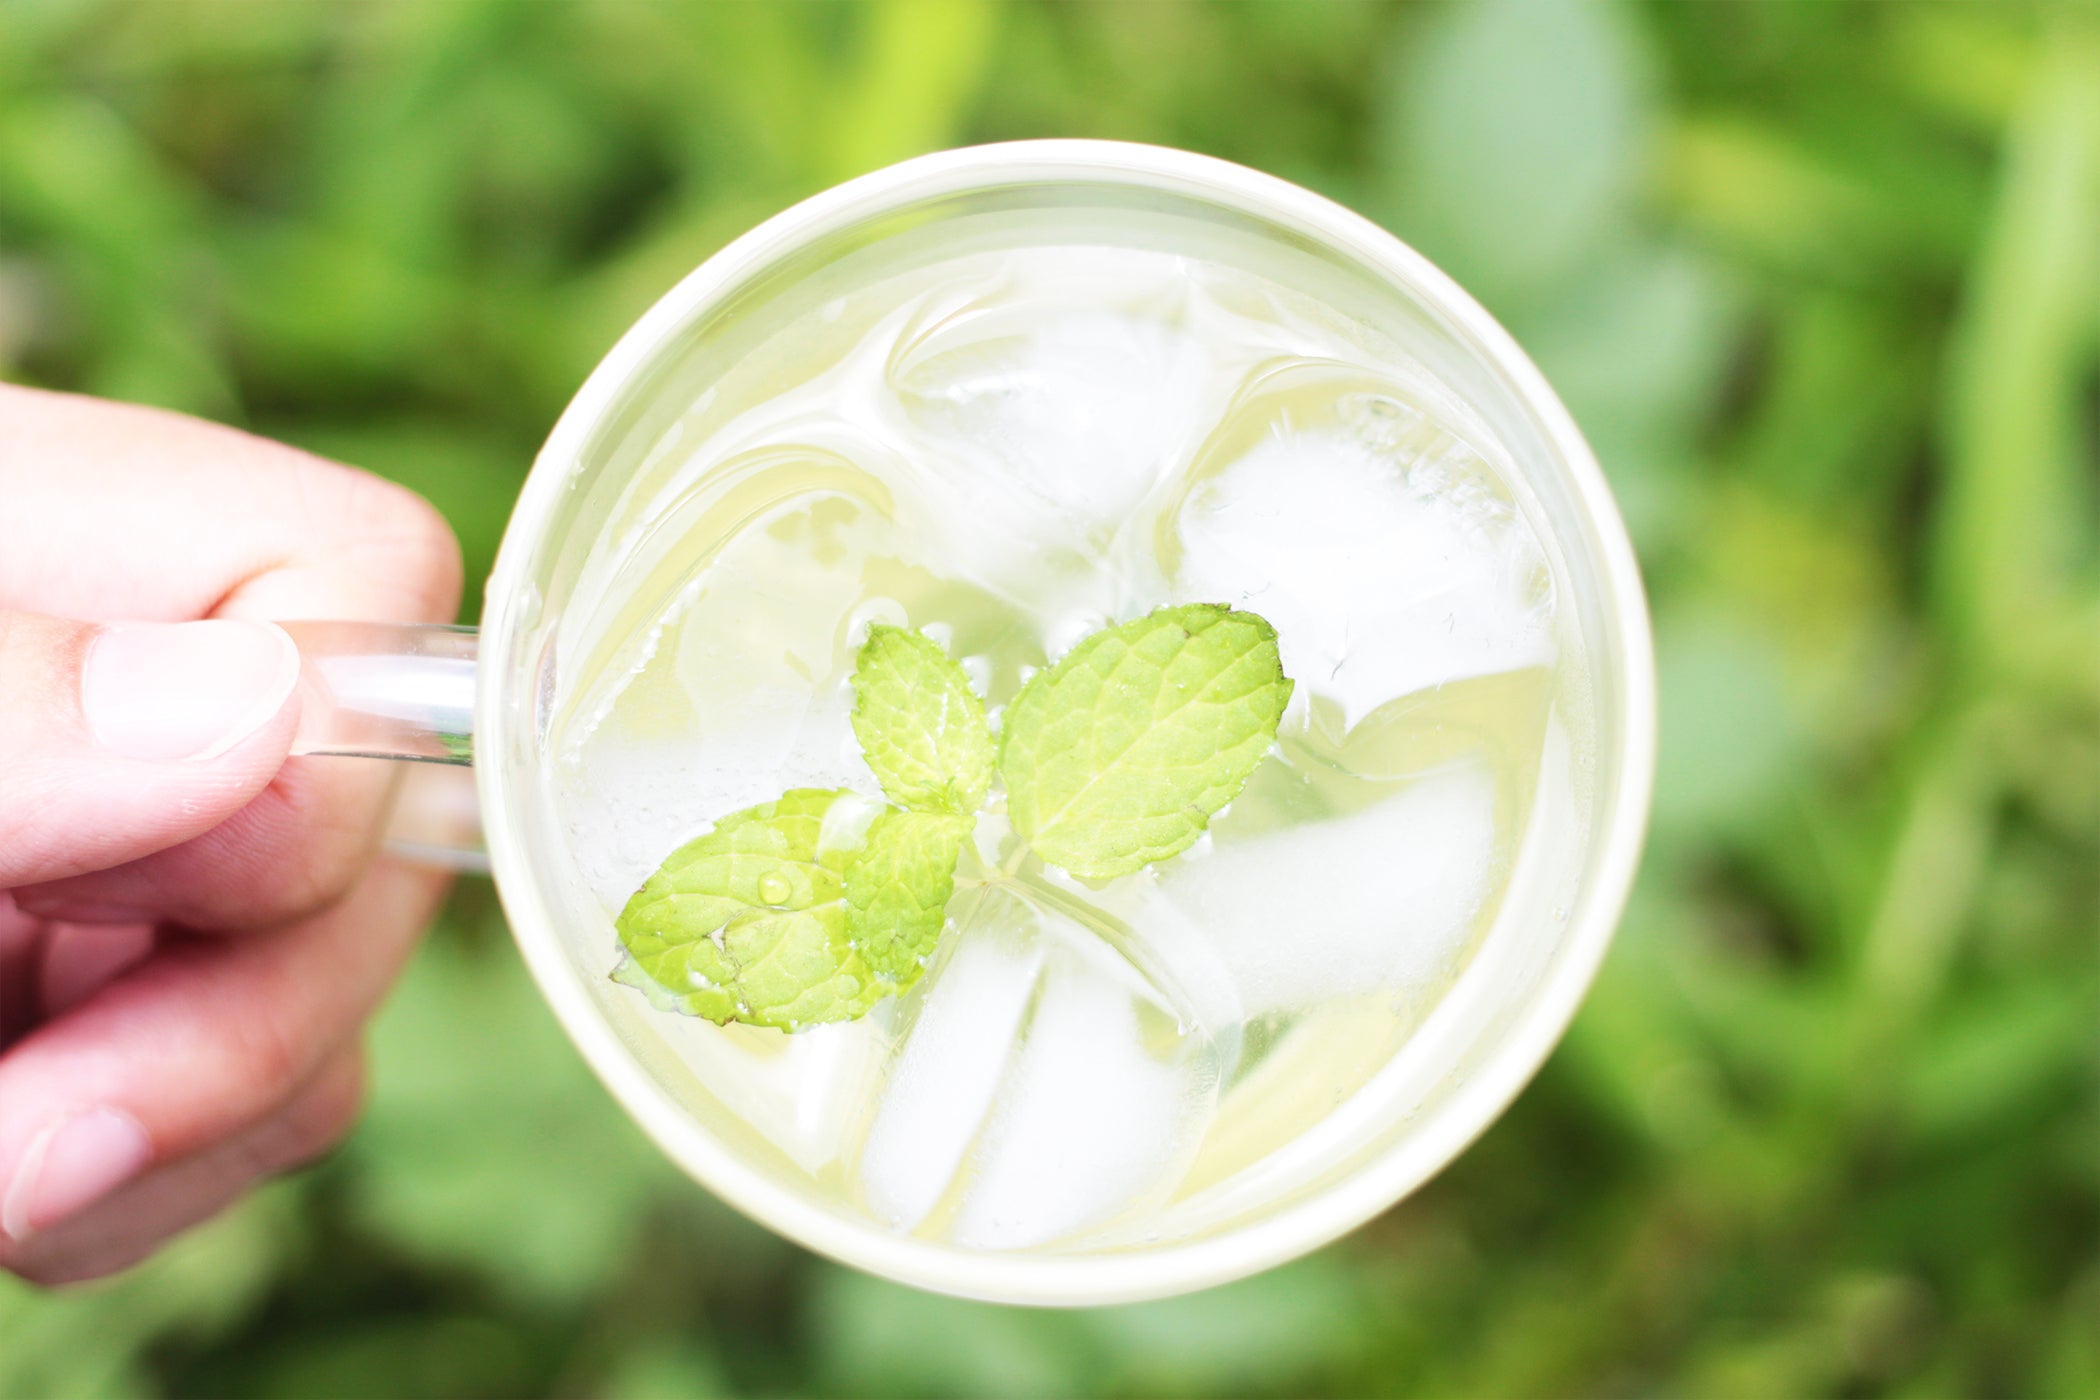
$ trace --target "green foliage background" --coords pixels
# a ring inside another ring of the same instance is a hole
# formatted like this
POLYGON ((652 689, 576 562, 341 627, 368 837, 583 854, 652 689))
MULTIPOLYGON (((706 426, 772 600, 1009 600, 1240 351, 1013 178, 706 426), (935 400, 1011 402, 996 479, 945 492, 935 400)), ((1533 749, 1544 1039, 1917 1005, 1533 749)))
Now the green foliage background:
POLYGON ((1131 137, 1206 150, 1312 185, 1388 223, 1472 287, 1532 351, 1589 432, 1626 508, 1652 584, 1663 671, 1663 763, 1649 860, 1610 963, 1565 1045, 1504 1121, 1429 1188, 1337 1247, 1247 1284, 1157 1305, 1069 1314, 998 1310, 923 1296, 828 1266, 735 1217, 665 1166, 589 1079, 521 976, 486 886, 466 886, 372 1035, 378 1084, 367 1123, 341 1153, 113 1284, 48 1297, 0 1280, 0 1394, 532 1395, 889 1394, 2100 1394, 2100 1056, 2100 593, 2094 518, 2100 379, 2100 35, 2089 9, 1984 5, 1597 5, 1558 0, 1471 3, 769 4, 10 0, 0 8, 0 374, 219 417, 396 476, 437 500, 485 571, 523 469, 566 398, 617 333, 681 274, 756 220, 841 178, 932 147, 1043 134, 1131 137))

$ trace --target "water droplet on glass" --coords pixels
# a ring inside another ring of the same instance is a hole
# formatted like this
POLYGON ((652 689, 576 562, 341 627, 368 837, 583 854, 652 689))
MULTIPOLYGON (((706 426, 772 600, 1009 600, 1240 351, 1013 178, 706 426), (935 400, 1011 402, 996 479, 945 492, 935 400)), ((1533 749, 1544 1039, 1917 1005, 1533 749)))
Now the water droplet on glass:
POLYGON ((1347 395, 1338 406, 1341 418, 1366 443, 1375 449, 1392 450, 1419 415, 1394 398, 1376 392, 1347 395))

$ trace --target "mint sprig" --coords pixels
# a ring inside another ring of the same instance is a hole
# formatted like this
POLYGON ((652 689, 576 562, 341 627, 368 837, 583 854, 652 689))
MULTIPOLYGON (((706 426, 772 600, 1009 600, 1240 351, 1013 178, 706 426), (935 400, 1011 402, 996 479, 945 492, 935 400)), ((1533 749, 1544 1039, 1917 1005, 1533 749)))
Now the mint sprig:
POLYGON ((1013 829, 1044 861, 1090 881, 1123 876, 1186 851, 1241 788, 1270 749, 1294 684, 1283 675, 1275 630, 1260 616, 1215 604, 1172 606, 1094 634, 1026 684, 1010 706, 997 744, 963 669, 921 632, 877 625, 855 659, 853 730, 890 807, 841 791, 801 789, 733 814, 671 854, 621 911, 615 927, 626 955, 613 975, 667 1010, 788 1030, 854 1018, 917 983, 944 929, 959 855, 998 773, 1013 829))

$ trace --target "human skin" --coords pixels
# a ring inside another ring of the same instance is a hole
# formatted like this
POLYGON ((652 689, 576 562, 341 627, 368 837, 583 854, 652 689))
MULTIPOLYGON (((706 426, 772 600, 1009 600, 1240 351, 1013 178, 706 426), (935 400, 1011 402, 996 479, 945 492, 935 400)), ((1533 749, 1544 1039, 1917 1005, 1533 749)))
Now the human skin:
POLYGON ((273 618, 451 621, 461 588, 458 549, 446 524, 421 498, 377 478, 246 434, 160 411, 0 385, 0 1266, 38 1283, 60 1283, 115 1272, 228 1205, 262 1180, 320 1156, 350 1128, 363 1094, 361 1031, 442 895, 442 877, 375 857, 393 776, 389 764, 287 756, 299 723, 295 652, 273 618))

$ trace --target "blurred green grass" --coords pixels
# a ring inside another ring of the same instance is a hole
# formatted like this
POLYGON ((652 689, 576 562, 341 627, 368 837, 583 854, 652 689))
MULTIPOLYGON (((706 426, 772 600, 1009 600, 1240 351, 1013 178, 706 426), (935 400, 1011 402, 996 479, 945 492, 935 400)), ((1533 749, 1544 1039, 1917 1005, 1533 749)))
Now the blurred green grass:
POLYGON ((2078 6, 1483 3, 762 4, 12 0, 0 9, 0 375, 218 417, 396 476, 438 501, 485 572, 522 471, 571 390, 621 329, 678 276, 756 220, 836 180, 928 148, 1040 134, 1114 136, 1204 149, 1309 184, 1386 222, 1473 288, 1531 350, 1586 428, 1627 510, 1653 591, 1663 675, 1663 756, 1651 853, 1612 959, 1563 1048, 1506 1119, 1433 1185, 1354 1237, 1284 1271, 1190 1299, 1076 1315, 1000 1310, 922 1296, 831 1267, 737 1218, 674 1175, 592 1084, 519 973, 487 887, 465 887, 372 1036, 380 1074, 369 1120, 342 1153, 111 1285, 46 1296, 0 1280, 0 1395, 2100 1394, 2100 563, 2100 23, 2078 6))

